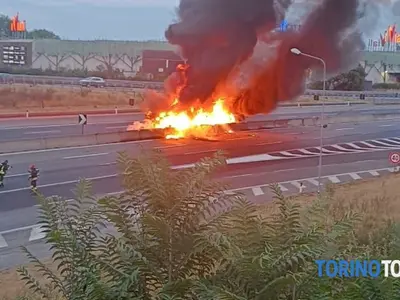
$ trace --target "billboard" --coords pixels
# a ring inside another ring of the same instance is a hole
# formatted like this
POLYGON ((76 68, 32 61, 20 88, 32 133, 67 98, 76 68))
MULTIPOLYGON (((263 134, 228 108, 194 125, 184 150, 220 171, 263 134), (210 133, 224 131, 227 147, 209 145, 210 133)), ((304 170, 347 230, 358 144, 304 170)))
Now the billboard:
POLYGON ((0 40, 0 68, 15 67, 23 67, 30 68, 32 65, 32 42, 26 42, 10 40, 0 40))
POLYGON ((382 33, 380 34, 378 39, 369 39, 369 40, 366 46, 366 50, 371 51, 383 51, 396 52, 400 51, 400 35, 397 31, 396 28, 396 24, 392 24, 394 25, 389 25, 386 30, 382 33))

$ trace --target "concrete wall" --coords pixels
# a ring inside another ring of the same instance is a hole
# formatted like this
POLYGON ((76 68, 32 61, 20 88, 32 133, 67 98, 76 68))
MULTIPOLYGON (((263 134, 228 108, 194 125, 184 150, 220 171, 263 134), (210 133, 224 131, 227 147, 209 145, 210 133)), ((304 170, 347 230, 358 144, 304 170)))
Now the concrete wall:
MULTIPOLYGON (((63 68, 68 69, 87 69, 93 71, 106 69, 110 67, 124 71, 126 75, 135 74, 139 69, 141 65, 141 55, 143 50, 177 50, 174 46, 162 41, 146 41, 142 42, 130 41, 94 41, 50 40, 24 40, 33 44, 32 67, 45 69, 49 68, 54 70, 63 68)), ((367 79, 375 83, 395 81, 395 77, 390 75, 392 73, 400 73, 400 52, 386 51, 363 51, 363 56, 360 62, 367 74, 367 79)))

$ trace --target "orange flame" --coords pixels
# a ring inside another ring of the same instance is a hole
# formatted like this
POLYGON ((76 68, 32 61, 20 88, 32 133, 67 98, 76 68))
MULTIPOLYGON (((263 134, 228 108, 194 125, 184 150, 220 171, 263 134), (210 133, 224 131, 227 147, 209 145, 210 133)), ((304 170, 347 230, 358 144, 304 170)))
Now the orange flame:
MULTIPOLYGON (((128 127, 127 130, 156 129, 165 129, 169 128, 172 129, 173 133, 166 136, 167 139, 178 139, 186 137, 190 135, 201 136, 207 135, 207 130, 204 126, 224 125, 225 124, 235 123, 236 121, 234 114, 230 113, 224 104, 224 99, 220 98, 215 102, 210 110, 206 110, 202 108, 196 108, 192 107, 187 111, 176 111, 172 110, 159 113, 158 116, 151 120, 145 120, 145 122, 136 122, 128 127)), ((172 108, 180 101, 176 98, 171 107, 172 108)))
POLYGON ((169 111, 171 112, 162 112, 153 122, 155 128, 165 129, 166 128, 170 128, 174 129, 174 133, 165 137, 168 139, 177 139, 185 137, 193 129, 199 129, 199 127, 207 125, 217 125, 233 123, 235 122, 235 116, 224 107, 224 99, 218 99, 215 103, 210 111, 206 111, 202 108, 196 109, 192 107, 189 113, 187 111, 177 112, 169 111))

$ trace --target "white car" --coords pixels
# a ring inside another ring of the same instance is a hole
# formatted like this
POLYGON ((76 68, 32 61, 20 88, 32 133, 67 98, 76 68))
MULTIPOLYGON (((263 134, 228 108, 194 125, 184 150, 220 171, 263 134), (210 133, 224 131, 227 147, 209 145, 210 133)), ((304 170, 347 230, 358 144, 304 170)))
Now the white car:
POLYGON ((83 79, 79 81, 79 83, 81 86, 88 87, 92 87, 90 86, 97 87, 104 87, 105 85, 105 81, 103 78, 97 77, 90 77, 83 79))

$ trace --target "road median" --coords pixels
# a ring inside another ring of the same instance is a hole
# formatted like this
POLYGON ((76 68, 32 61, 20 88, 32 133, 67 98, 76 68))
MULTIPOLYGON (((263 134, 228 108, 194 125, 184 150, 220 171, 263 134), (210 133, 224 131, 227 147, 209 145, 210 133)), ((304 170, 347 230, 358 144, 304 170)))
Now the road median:
MULTIPOLYGON (((85 146, 108 144, 144 140, 160 139, 165 137, 169 130, 156 129, 158 130, 149 130, 127 131, 108 133, 89 134, 69 136, 9 141, 2 142, 0 153, 8 153, 49 149, 63 148, 85 146)), ((283 128, 313 126, 319 126, 322 120, 318 117, 313 118, 284 119, 274 120, 269 120, 253 122, 247 122, 232 124, 230 126, 233 131, 245 131, 262 129, 283 128)), ((400 114, 379 114, 375 115, 364 115, 348 117, 328 117, 323 120, 323 124, 336 124, 368 122, 390 120, 396 120, 400 121, 400 114)))

